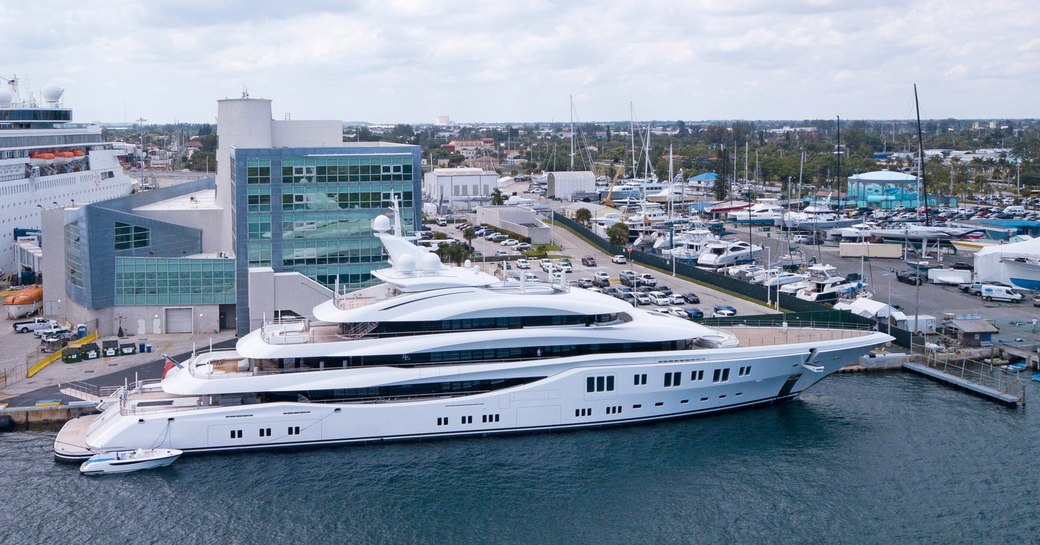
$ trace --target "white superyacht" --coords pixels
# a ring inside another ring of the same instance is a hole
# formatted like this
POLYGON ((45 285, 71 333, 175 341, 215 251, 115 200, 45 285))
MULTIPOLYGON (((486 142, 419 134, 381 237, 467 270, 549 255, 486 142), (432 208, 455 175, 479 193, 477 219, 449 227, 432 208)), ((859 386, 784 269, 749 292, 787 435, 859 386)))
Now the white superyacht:
POLYGON ((503 281, 476 268, 443 265, 433 253, 402 236, 399 222, 380 215, 372 224, 393 265, 373 273, 385 283, 334 298, 314 308, 314 317, 269 322, 239 340, 235 349, 199 353, 169 369, 162 380, 128 385, 100 403, 101 413, 68 421, 55 438, 54 453, 61 460, 80 460, 100 452, 141 448, 174 448, 189 453, 231 451, 524 432, 629 424, 717 412, 791 398, 893 337, 878 332, 826 328, 752 327, 712 328, 673 316, 639 309, 607 295, 560 284, 503 281))

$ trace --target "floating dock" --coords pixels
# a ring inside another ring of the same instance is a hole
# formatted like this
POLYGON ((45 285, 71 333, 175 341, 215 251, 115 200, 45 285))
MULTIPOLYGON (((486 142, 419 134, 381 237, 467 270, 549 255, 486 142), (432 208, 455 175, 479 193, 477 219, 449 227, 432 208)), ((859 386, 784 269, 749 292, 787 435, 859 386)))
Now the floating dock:
POLYGON ((1024 402, 1024 390, 1020 396, 998 390, 933 368, 923 364, 907 361, 902 364, 903 368, 930 378, 977 394, 989 399, 1013 406, 1024 402))

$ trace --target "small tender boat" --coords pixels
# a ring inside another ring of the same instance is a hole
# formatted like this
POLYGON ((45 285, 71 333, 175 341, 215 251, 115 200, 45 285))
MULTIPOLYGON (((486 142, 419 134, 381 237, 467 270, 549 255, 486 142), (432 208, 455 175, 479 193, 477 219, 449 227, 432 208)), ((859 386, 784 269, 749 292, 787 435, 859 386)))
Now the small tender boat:
POLYGON ((80 467, 80 472, 87 475, 130 472, 145 469, 164 467, 170 465, 182 454, 182 450, 172 449, 138 449, 132 450, 116 451, 96 454, 82 463, 80 467))
POLYGON ((1013 373, 1018 373, 1023 371, 1027 368, 1027 364, 1024 362, 1018 362, 1018 363, 1002 365, 1001 368, 1003 371, 1013 373))

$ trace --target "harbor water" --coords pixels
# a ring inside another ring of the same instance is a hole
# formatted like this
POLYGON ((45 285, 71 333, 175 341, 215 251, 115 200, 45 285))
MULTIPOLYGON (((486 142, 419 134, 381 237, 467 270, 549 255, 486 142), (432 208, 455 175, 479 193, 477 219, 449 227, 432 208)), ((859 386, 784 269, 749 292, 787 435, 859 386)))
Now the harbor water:
MULTIPOLYGON (((1040 486, 1038 406, 1011 409, 905 373, 833 375, 792 403, 665 423, 600 430, 295 451, 185 457, 167 469, 101 477, 81 477, 76 466, 56 463, 50 455, 54 432, 28 431, 0 434, 0 544, 57 543, 253 544, 258 543, 356 544, 375 543, 593 543, 597 544, 744 543, 1037 543, 1040 533, 1036 502, 1040 486)), ((1027 385, 1027 400, 1040 402, 1040 387, 1027 385)))

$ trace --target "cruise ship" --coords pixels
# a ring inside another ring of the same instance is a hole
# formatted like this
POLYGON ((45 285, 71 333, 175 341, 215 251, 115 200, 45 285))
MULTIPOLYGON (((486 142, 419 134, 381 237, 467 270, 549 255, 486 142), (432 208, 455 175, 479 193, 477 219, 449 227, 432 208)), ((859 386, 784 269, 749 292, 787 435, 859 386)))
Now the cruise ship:
POLYGON ((337 288, 332 299, 314 307, 313 318, 271 320, 239 340, 234 349, 199 352, 182 362, 169 361, 163 379, 125 385, 99 403, 100 414, 82 416, 66 423, 55 438, 54 453, 59 460, 79 460, 99 452, 140 448, 174 448, 194 453, 472 436, 623 425, 712 413, 789 399, 893 337, 878 332, 820 327, 708 327, 682 318, 642 309, 601 293, 569 286, 564 278, 553 283, 500 279, 470 265, 447 266, 434 254, 401 235, 400 221, 383 215, 374 219, 373 228, 389 255, 391 267, 373 272, 383 283, 347 294, 337 288))
POLYGON ((40 100, 33 97, 23 100, 19 97, 18 80, 3 78, 0 82, 0 271, 16 272, 15 230, 33 231, 40 229, 41 211, 46 208, 88 203, 126 195, 132 191, 133 182, 124 172, 118 160, 119 151, 103 141, 100 125, 72 124, 72 110, 61 106, 63 90, 55 85, 44 86, 40 100))

